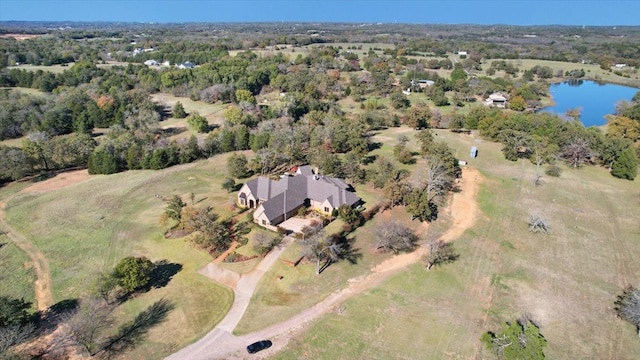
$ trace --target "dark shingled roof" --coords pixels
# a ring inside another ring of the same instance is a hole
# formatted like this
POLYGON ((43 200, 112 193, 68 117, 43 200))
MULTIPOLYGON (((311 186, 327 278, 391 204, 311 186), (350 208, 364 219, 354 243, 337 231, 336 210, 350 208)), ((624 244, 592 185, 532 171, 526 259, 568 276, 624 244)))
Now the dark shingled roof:
POLYGON ((320 202, 327 200, 335 209, 345 204, 353 206, 361 200, 353 192, 351 187, 341 179, 314 174, 310 166, 306 165, 298 168, 295 176, 286 176, 276 181, 263 177, 256 178, 246 183, 252 193, 256 198, 265 200, 262 204, 266 216, 270 222, 285 213, 289 212, 302 205, 308 199, 320 202))

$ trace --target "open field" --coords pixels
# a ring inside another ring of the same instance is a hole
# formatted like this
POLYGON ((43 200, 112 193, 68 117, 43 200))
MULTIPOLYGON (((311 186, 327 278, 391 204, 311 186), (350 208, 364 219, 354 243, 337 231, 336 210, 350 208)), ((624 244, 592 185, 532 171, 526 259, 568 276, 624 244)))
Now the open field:
POLYGON ((23 140, 27 137, 21 137, 19 138, 11 139, 7 139, 0 141, 0 145, 16 147, 22 148, 23 140))
MULTIPOLYGON (((484 174, 479 200, 483 212, 475 227, 454 242, 461 259, 454 263, 428 272, 418 264, 384 282, 381 286, 345 301, 333 312, 316 321, 303 333, 295 337, 276 358, 486 358, 490 356, 478 341, 481 334, 528 312, 539 324, 550 345, 546 351, 549 358, 570 359, 582 358, 635 359, 640 352, 640 346, 632 326, 617 319, 612 309, 615 297, 625 284, 637 285, 640 266, 632 256, 639 251, 640 188, 636 182, 614 179, 603 168, 566 169, 560 178, 542 177, 543 186, 533 185, 535 167, 528 161, 510 162, 503 159, 499 144, 483 141, 476 136, 436 130, 436 138, 454 148, 457 156, 484 174), (539 214, 551 220, 552 233, 546 236, 529 234, 525 221, 530 213, 539 214), (479 157, 471 160, 467 156, 470 146, 478 146, 479 157)), ((75 185, 47 192, 25 190, 7 205, 8 221, 46 254, 51 266, 55 301, 80 297, 97 271, 111 268, 120 258, 129 255, 144 255, 155 261, 165 259, 183 266, 167 286, 134 298, 120 307, 120 319, 127 319, 163 296, 176 304, 167 321, 152 331, 149 339, 127 358, 160 358, 199 338, 223 317, 231 302, 231 292, 195 272, 212 258, 180 239, 164 240, 158 219, 165 205, 155 194, 166 198, 179 193, 186 199, 192 190, 202 205, 212 205, 223 218, 232 214, 229 204, 236 196, 220 189, 226 156, 218 157, 161 171, 134 171, 108 176, 94 176, 75 185)), ((236 332, 243 335, 291 317, 347 285, 347 279, 367 274, 371 268, 391 256, 374 251, 374 225, 398 218, 431 240, 449 227, 447 209, 426 231, 399 207, 382 213, 352 234, 355 248, 361 255, 356 264, 341 262, 332 265, 317 277, 314 264, 289 265, 301 257, 298 245, 292 245, 263 277, 236 332)), ((392 148, 401 133, 410 137, 409 147, 417 148, 412 129, 401 127, 379 131, 372 140, 384 143, 371 154, 392 158, 392 148)), ((358 194, 371 206, 382 194, 369 186, 357 186, 358 194)), ((32 273, 25 269, 21 278, 10 278, 11 291, 24 292, 32 273)), ((5 198, 28 184, 20 183, 0 188, 0 197, 5 198)), ((13 253, 6 264, 12 272, 26 260, 13 253)), ((255 264, 227 264, 239 272, 250 271, 255 264)), ((239 253, 251 255, 250 244, 239 253)))
MULTIPOLYGON (((274 55, 278 53, 283 53, 288 55, 292 60, 299 55, 306 56, 311 48, 326 46, 326 47, 331 46, 335 48, 342 47, 341 51, 348 51, 356 53, 360 56, 365 56, 371 49, 379 55, 382 55, 382 49, 393 49, 396 45, 385 43, 320 43, 301 46, 294 46, 286 44, 282 44, 273 46, 268 46, 264 48, 253 48, 249 51, 264 56, 274 55), (351 46, 354 49, 346 49, 351 46)), ((239 53, 246 51, 247 50, 229 50, 229 56, 235 56, 239 53)))
POLYGON ((639 251, 640 188, 636 183, 613 178, 604 169, 592 167, 576 170, 566 169, 561 178, 543 178, 544 185, 537 187, 533 184, 535 169, 527 160, 514 163, 503 160, 497 143, 476 142, 472 136, 439 132, 438 137, 457 149, 462 159, 472 144, 480 147, 479 157, 470 161, 471 165, 481 170, 485 177, 479 199, 483 215, 474 228, 454 243, 461 256, 457 262, 428 272, 418 265, 394 277, 376 289, 341 304, 341 312, 327 315, 291 343, 286 350, 274 357, 279 359, 312 358, 485 358, 490 356, 478 340, 482 333, 497 329, 501 321, 510 321, 526 313, 540 323, 542 332, 550 343, 545 353, 552 359, 596 358, 601 359, 635 359, 640 353, 640 346, 632 326, 617 319, 613 310, 613 302, 623 286, 637 283, 640 266, 631 255, 639 251), (554 229, 549 236, 529 234, 525 221, 530 213, 537 213, 549 219, 554 229))
MULTIPOLYGON (((6 235, 0 235, 0 295, 16 298, 21 298, 34 304, 33 308, 35 311, 35 300, 33 283, 35 279, 33 268, 29 265, 29 259, 16 245, 11 242, 6 235)), ((4 230, 0 227, 0 233, 4 230)))
MULTIPOLYGON (((8 69, 15 69, 31 71, 35 72, 39 70, 46 71, 56 74, 62 73, 66 70, 70 69, 75 63, 71 62, 66 64, 46 65, 39 65, 25 64, 9 66, 8 69)), ((97 63, 96 66, 100 68, 110 68, 114 66, 127 66, 128 62, 109 61, 104 63, 97 63)))
POLYGON ((12 33, 8 33, 6 34, 2 34, 1 33, 0 38, 13 38, 18 41, 20 41, 46 36, 46 34, 24 34, 12 33))
POLYGON ((347 280, 361 275, 368 274, 371 268, 393 255, 375 251, 375 243, 374 232, 375 224, 395 218, 409 225, 419 228, 419 224, 410 222, 410 217, 400 209, 396 209, 381 214, 350 235, 354 240, 353 248, 361 255, 355 265, 345 260, 331 265, 319 275, 315 275, 315 263, 309 263, 303 262, 294 268, 291 264, 300 259, 301 249, 299 245, 293 244, 281 255, 280 260, 266 273, 257 287, 251 302, 242 319, 234 331, 237 334, 245 334, 285 320, 327 297, 331 293, 348 285, 347 280))
MULTIPOLYGON (((157 93, 152 95, 152 100, 159 104, 163 104, 171 108, 178 102, 181 102, 187 114, 191 114, 197 112, 208 120, 209 126, 218 126, 224 123, 223 112, 228 105, 219 103, 213 104, 208 104, 202 101, 194 101, 188 98, 177 97, 167 93, 157 93)), ((188 139, 191 135, 202 136, 204 134, 199 134, 195 131, 189 128, 187 124, 187 118, 181 119, 171 117, 161 121, 158 125, 164 129, 175 129, 177 133, 168 138, 171 140, 188 139)))
MULTIPOLYGON (((535 66, 547 66, 553 69, 554 76, 559 69, 563 72, 579 69, 584 69, 585 73, 585 79, 596 80, 604 82, 625 85, 633 87, 640 88, 640 75, 637 69, 633 70, 629 78, 617 75, 610 71, 601 69, 599 65, 593 64, 586 64, 545 60, 529 59, 488 59, 481 62, 483 70, 477 75, 486 75, 486 71, 490 66, 493 61, 499 61, 503 60, 508 63, 512 63, 515 67, 519 68, 521 72, 532 68, 535 66)), ((504 72, 498 71, 495 76, 505 76, 504 72)), ((549 80, 556 81, 564 81, 567 79, 561 79, 555 78, 549 80)), ((623 70, 624 73, 629 70, 623 70)))
POLYGON ((45 93, 37 89, 21 87, 0 87, 0 90, 6 90, 17 91, 30 95, 44 95, 45 93))
MULTIPOLYGON (((160 171, 134 171, 108 176, 94 176, 81 182, 57 190, 31 191, 22 183, 13 184, 0 189, 0 194, 4 199, 12 193, 17 195, 6 206, 7 220, 16 230, 25 235, 48 258, 53 284, 54 300, 76 299, 86 293, 97 273, 110 270, 121 258, 132 255, 149 257, 152 261, 166 260, 171 263, 180 264, 182 268, 165 287, 153 290, 135 297, 119 307, 119 321, 126 321, 156 300, 166 298, 176 305, 167 320, 151 331, 148 341, 139 346, 131 358, 160 358, 197 339, 219 322, 231 305, 232 295, 230 290, 198 274, 197 270, 213 259, 207 254, 195 248, 183 239, 163 239, 164 227, 157 222, 166 205, 156 194, 164 198, 179 194, 188 202, 189 192, 195 192, 199 206, 211 205, 222 218, 232 215, 228 193, 219 187, 226 174, 218 169, 224 168, 226 156, 219 156, 211 159, 160 171)), ((4 264, 13 275, 10 279, 2 279, 3 293, 17 294, 27 292, 26 282, 33 279, 32 271, 24 268, 25 257, 7 247, 0 249, 4 264), (5 263, 5 252, 10 255, 5 263)), ((30 294, 24 295, 26 299, 33 299, 33 286, 30 294)))

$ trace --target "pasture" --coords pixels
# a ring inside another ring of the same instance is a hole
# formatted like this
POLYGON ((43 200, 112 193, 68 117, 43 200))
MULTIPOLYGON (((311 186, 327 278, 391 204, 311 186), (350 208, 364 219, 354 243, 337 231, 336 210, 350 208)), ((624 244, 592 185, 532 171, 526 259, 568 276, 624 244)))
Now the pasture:
POLYGON ((33 283, 35 279, 34 271, 29 263, 29 258, 15 244, 10 241, 6 235, 2 234, 3 229, 0 227, 0 258, 0 295, 16 298, 20 298, 33 303, 35 309, 35 300, 33 283))
MULTIPOLYGON (((22 70, 31 71, 35 72, 41 70, 41 71, 50 72, 55 74, 59 74, 71 68, 75 63, 73 62, 64 64, 46 65, 40 65, 24 64, 9 66, 8 69, 15 69, 22 70)), ((127 62, 110 61, 102 63, 97 63, 96 66, 100 68, 110 68, 114 66, 122 66, 126 67, 128 64, 127 62)))
MULTIPOLYGON (((160 358, 197 339, 219 322, 229 309, 233 296, 230 290, 197 273, 198 269, 213 259, 205 252, 197 249, 185 239, 165 239, 163 233, 166 227, 159 224, 159 218, 167 204, 162 200, 178 193, 189 204, 189 192, 194 192, 197 206, 212 206, 222 218, 230 216, 234 210, 229 206, 234 198, 219 186, 225 176, 226 155, 160 171, 134 171, 106 176, 94 176, 82 182, 56 190, 45 192, 20 191, 24 184, 11 185, 1 189, 2 199, 6 198, 14 190, 15 196, 6 205, 7 220, 16 231, 25 235, 47 258, 51 272, 54 300, 77 299, 87 293, 99 272, 108 271, 124 256, 145 256, 154 261, 165 260, 171 264, 178 264, 182 267, 165 286, 134 297, 118 308, 118 321, 126 321, 158 299, 166 298, 175 305, 167 320, 152 330, 149 337, 134 353, 133 358, 160 358)), ((3 293, 18 294, 25 293, 29 281, 34 280, 30 269, 24 267, 25 258, 8 246, 0 249, 4 267, 11 267, 10 272, 16 275, 2 281, 3 293)), ((25 298, 32 299, 33 295, 26 294, 25 298)))
MULTIPOLYGON (((530 69, 536 66, 547 66, 553 69, 553 75, 555 76, 557 71, 564 72, 579 69, 584 69, 585 73, 584 79, 588 79, 640 88, 640 76, 637 70, 626 69, 621 72, 629 74, 629 78, 617 75, 612 71, 601 69, 599 65, 595 64, 586 64, 534 59, 488 59, 481 62, 483 70, 477 74, 486 76, 486 71, 490 66, 493 61, 498 61, 503 60, 514 65, 522 72, 530 69)), ((494 76, 505 76, 504 71, 498 71, 494 76)), ((567 79, 552 78, 551 81, 563 81, 567 79)))
MULTIPOLYGON (((428 271, 417 264, 390 279, 377 288, 340 304, 342 311, 326 315, 292 340, 278 359, 347 357, 352 358, 488 358, 489 354, 478 340, 483 332, 499 329, 499 324, 529 313, 539 325, 548 342, 547 356, 554 359, 598 358, 603 359, 635 359, 640 353, 640 344, 632 326, 616 318, 612 305, 619 291, 628 284, 638 285, 640 265, 632 256, 640 250, 638 220, 640 216, 640 188, 636 183, 613 178, 602 168, 565 169, 560 178, 544 177, 542 186, 534 186, 535 167, 528 161, 511 162, 503 160, 499 144, 476 141, 476 137, 439 131, 437 137, 457 149, 458 155, 484 174, 479 200, 483 212, 475 227, 453 243, 461 257, 454 263, 428 271), (548 235, 539 235, 528 232, 526 221, 530 213, 540 214, 551 222, 552 232, 548 235), (479 157, 468 160, 466 154, 471 145, 479 146, 479 157)), ((433 231, 438 219, 428 230, 433 231)))
MULTIPOLYGON (((218 126, 222 125, 224 121, 223 112, 228 105, 219 103, 213 104, 208 104, 202 101, 194 101, 188 98, 179 97, 166 93, 156 93, 151 96, 153 101, 162 106, 165 106, 171 109, 177 102, 181 102, 185 110, 189 115, 197 112, 206 118, 210 126, 218 126)), ((158 126, 164 130, 174 134, 168 137, 171 140, 187 139, 192 135, 203 137, 203 134, 199 134, 194 130, 189 128, 187 124, 187 118, 179 119, 170 117, 158 123, 158 126)))

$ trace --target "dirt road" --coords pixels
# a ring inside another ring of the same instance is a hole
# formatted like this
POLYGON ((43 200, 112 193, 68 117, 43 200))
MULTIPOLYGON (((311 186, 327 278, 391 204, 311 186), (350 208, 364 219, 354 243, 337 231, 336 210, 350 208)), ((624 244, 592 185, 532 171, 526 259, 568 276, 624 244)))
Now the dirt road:
POLYGON ((5 215, 5 203, 0 201, 0 227, 5 232, 9 239, 28 255, 34 268, 36 274, 35 287, 35 296, 38 310, 43 311, 47 309, 54 304, 52 292, 51 279, 48 262, 45 256, 26 238, 17 232, 7 223, 5 215))
MULTIPOLYGON (((247 345, 258 340, 271 339, 274 345, 269 349, 253 356, 255 358, 263 358, 273 355, 285 346, 295 333, 305 327, 309 322, 338 307, 340 303, 355 295, 374 288, 394 274, 410 265, 419 261, 428 252, 424 246, 411 253, 398 255, 381 263, 373 268, 371 274, 350 279, 347 287, 336 291, 319 303, 305 310, 285 321, 256 332, 241 336, 234 336, 230 333, 234 330, 228 326, 218 326, 203 338, 189 346, 168 357, 167 360, 179 360, 183 359, 198 360, 223 359, 239 359, 246 358, 247 354, 245 349, 247 345)), ((453 221, 453 225, 439 238, 445 241, 452 241, 458 238, 475 223, 479 209, 476 199, 482 177, 477 170, 465 167, 460 185, 461 192, 454 194, 450 210, 453 221)), ((246 295, 254 290, 244 288, 242 292, 246 295)), ((234 319, 238 319, 238 313, 232 315, 234 319)))
MULTIPOLYGON (((0 229, 4 231, 10 240, 28 255, 34 268, 36 274, 35 287, 35 296, 38 310, 43 311, 54 305, 54 301, 52 293, 52 282, 47 259, 28 239, 13 229, 6 221, 5 204, 11 200, 15 195, 14 194, 0 202, 0 229)), ((23 189, 21 193, 28 193, 37 194, 59 189, 82 181, 90 177, 86 169, 61 173, 50 179, 36 183, 23 189)))

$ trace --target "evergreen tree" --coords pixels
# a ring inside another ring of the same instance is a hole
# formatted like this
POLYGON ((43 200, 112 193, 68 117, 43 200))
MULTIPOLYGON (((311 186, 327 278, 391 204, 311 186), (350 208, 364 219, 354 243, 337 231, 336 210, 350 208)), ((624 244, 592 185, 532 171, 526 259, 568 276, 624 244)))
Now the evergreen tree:
POLYGON ((634 180, 637 174, 638 170, 638 159, 632 147, 628 147, 626 150, 621 153, 618 159, 614 162, 612 166, 612 170, 611 174, 616 177, 630 180, 634 180))
POLYGON ((181 102, 179 101, 174 105, 173 110, 173 117, 176 118, 181 119, 186 117, 188 115, 187 114, 181 102))
POLYGON ((93 152, 89 158, 88 165, 88 170, 89 174, 110 174, 117 173, 119 170, 117 158, 110 152, 106 150, 102 149, 98 149, 93 152))

